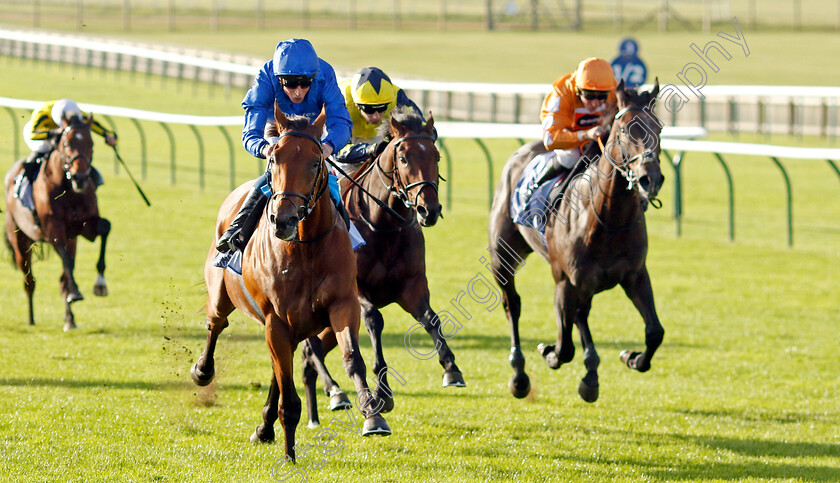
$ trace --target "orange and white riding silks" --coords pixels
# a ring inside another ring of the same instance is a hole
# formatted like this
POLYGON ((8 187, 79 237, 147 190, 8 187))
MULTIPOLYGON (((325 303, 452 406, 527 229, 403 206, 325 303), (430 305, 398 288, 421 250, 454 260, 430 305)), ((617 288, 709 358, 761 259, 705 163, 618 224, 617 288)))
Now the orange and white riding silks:
POLYGON ((592 111, 585 108, 577 93, 578 88, 575 78, 575 73, 570 73, 559 78, 554 82, 552 90, 543 100, 540 116, 543 130, 543 143, 548 150, 562 149, 566 150, 576 148, 585 144, 589 140, 578 140, 577 131, 589 129, 599 124, 603 113, 614 107, 617 102, 614 89, 612 89, 605 104, 601 104, 596 110, 592 111))

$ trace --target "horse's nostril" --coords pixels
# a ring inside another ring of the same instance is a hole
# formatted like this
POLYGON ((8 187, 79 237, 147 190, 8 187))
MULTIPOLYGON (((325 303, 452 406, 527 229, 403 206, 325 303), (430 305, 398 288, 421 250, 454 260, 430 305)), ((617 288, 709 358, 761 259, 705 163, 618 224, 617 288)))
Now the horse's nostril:
POLYGON ((417 206, 416 210, 417 210, 418 215, 419 215, 424 218, 426 218, 427 217, 429 212, 425 206, 417 206))
POLYGON ((287 225, 291 227, 297 225, 299 222, 299 218, 295 216, 291 216, 287 221, 287 225))

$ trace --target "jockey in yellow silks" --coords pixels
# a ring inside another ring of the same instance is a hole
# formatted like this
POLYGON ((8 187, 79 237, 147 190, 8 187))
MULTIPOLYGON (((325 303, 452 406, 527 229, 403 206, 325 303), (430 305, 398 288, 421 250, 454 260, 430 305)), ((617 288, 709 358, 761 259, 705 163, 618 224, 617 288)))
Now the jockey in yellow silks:
MULTIPOLYGON (((23 132, 24 142, 32 151, 23 162, 23 176, 17 180, 15 194, 24 177, 31 185, 39 170, 41 161, 48 156, 52 149, 51 139, 61 134, 60 130, 63 122, 67 121, 74 116, 77 116, 86 123, 91 116, 80 109, 76 102, 70 99, 62 99, 46 102, 33 112, 29 121, 24 125, 23 132)), ((117 133, 107 129, 95 120, 90 120, 90 126, 92 131, 104 137, 107 144, 114 147, 117 142, 117 133)), ((101 184, 101 179, 97 179, 97 184, 101 184)))
POLYGON ((391 79, 381 70, 375 67, 365 67, 357 72, 354 76, 339 83, 339 88, 344 98, 353 125, 352 129, 351 142, 337 153, 336 161, 343 164, 353 164, 362 162, 378 154, 386 146, 378 130, 379 126, 390 118, 391 111, 397 107, 412 109, 423 118, 422 112, 403 90, 392 83, 391 79))

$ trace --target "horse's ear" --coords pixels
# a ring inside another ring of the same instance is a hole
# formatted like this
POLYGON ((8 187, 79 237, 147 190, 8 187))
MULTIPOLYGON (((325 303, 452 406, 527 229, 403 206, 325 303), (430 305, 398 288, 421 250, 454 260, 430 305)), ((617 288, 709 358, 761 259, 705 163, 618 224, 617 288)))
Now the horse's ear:
POLYGON ((434 132, 434 121, 433 116, 431 111, 429 111, 429 114, 428 119, 425 125, 427 130, 431 132, 434 132))
POLYGON ((650 93, 650 96, 652 100, 656 99, 658 95, 660 88, 658 80, 658 77, 656 77, 654 87, 650 93))
POLYGON ((623 105, 626 103, 625 84, 624 79, 622 79, 616 88, 616 95, 619 105, 623 105))
POLYGON ((84 123, 88 125, 88 126, 92 126, 93 124, 93 120, 94 116, 93 113, 90 113, 85 119, 83 116, 84 123))
POLYGON ((322 108, 321 112, 312 124, 313 127, 317 128, 319 132, 323 132, 323 128, 325 124, 326 120, 326 113, 324 108, 322 108))
POLYGON ((393 115, 389 117, 390 128, 391 132, 394 137, 401 137, 400 133, 404 132, 408 129, 400 122, 395 120, 393 115))
POLYGON ((289 122, 285 115, 280 108, 278 103, 275 100, 274 109, 274 115, 279 129, 286 130, 289 122))

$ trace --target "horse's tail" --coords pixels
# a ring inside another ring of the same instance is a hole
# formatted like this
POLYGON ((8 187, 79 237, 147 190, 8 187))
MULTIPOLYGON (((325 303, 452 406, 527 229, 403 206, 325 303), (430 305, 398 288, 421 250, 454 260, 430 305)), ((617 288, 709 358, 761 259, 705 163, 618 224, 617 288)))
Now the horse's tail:
POLYGON ((10 256, 10 261, 12 265, 16 266, 15 260, 14 249, 9 238, 9 234, 5 229, 4 232, 3 239, 4 241, 7 249, 10 256))

